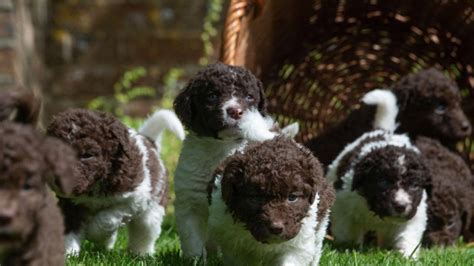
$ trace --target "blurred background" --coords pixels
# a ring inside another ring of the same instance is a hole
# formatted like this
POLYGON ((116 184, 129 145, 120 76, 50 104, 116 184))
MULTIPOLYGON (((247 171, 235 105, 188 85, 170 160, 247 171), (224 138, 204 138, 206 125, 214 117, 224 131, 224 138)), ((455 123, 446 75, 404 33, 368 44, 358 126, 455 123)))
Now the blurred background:
MULTIPOLYGON (((42 94, 44 105, 43 120, 48 121, 51 115, 68 107, 92 107, 131 117, 143 117, 149 112, 152 105, 171 107, 171 101, 161 103, 165 94, 174 94, 184 81, 202 65, 216 60, 220 39, 219 32, 223 24, 224 14, 228 4, 228 0, 26 0, 0 0, 0 89, 19 84, 42 94)), ((167 99, 172 99, 174 95, 168 95, 167 99)))

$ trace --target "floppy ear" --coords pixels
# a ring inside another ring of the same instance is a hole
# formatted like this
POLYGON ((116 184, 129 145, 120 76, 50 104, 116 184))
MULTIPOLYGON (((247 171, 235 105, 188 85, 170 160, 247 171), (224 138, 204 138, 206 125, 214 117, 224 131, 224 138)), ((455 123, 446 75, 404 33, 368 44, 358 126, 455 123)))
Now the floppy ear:
POLYGON ((43 143, 42 148, 49 171, 47 182, 55 191, 65 195, 70 195, 73 191, 76 178, 76 172, 78 162, 75 151, 71 147, 60 140, 52 137, 47 137, 43 143))
MULTIPOLYGON (((139 154, 139 150, 131 143, 128 128, 115 118, 110 118, 114 121, 104 125, 106 132, 114 137, 106 140, 109 147, 114 147, 110 149, 109 158, 111 165, 107 176, 110 188, 120 191, 134 183, 135 179, 133 175, 134 168, 131 166, 135 164, 130 160, 138 160, 142 157, 139 154)), ((110 121, 108 117, 106 121, 110 121)))
POLYGON ((33 92, 21 88, 17 89, 7 90, 0 93, 0 121, 9 120, 21 123, 30 124, 34 126, 37 124, 40 112, 41 106, 41 100, 35 96, 33 92))
POLYGON ((193 118, 192 97, 191 92, 193 88, 195 82, 191 81, 178 95, 174 101, 174 108, 175 112, 185 127, 189 129, 191 126, 193 118))
POLYGON ((264 116, 268 115, 267 114, 267 104, 266 97, 264 91, 262 82, 259 80, 257 80, 257 86, 259 90, 260 101, 258 104, 258 109, 260 113, 264 116))
POLYGON ((225 203, 229 206, 233 206, 235 203, 234 199, 235 195, 236 186, 243 181, 244 175, 243 168, 243 164, 242 160, 238 157, 233 157, 231 161, 225 166, 221 182, 222 193, 222 197, 225 203))

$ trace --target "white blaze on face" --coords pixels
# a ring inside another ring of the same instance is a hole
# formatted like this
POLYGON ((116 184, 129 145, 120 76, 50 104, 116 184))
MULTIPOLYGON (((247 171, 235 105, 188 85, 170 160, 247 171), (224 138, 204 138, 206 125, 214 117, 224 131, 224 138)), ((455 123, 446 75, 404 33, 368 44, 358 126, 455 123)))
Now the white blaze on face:
POLYGON ((395 194, 395 201, 399 204, 406 207, 406 208, 405 212, 409 212, 411 209, 411 205, 412 201, 411 196, 403 189, 401 188, 397 190, 397 191, 395 194))
POLYGON ((227 109, 230 108, 241 108, 240 104, 238 102, 238 98, 234 96, 232 96, 232 98, 224 103, 222 107, 223 119, 224 122, 227 123, 230 121, 234 121, 234 119, 229 116, 227 112, 227 109))

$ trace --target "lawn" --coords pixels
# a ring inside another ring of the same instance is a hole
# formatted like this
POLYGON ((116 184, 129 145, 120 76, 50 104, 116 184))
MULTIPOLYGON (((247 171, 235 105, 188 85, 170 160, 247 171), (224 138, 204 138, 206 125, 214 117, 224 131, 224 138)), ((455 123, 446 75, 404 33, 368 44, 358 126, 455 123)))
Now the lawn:
MULTIPOLYGON (((180 252, 178 235, 177 237, 173 215, 172 203, 168 210, 168 214, 162 226, 163 232, 156 245, 157 253, 155 256, 143 257, 138 257, 131 254, 127 253, 126 248, 127 238, 125 230, 121 231, 114 250, 110 251, 101 251, 96 249, 91 243, 85 242, 80 256, 76 257, 69 257, 67 261, 67 265, 205 265, 224 265, 219 258, 210 258, 204 263, 201 259, 192 260, 183 258, 180 252)), ((323 255, 321 259, 321 265, 439 265, 474 265, 474 247, 470 247, 461 243, 454 247, 443 249, 423 249, 421 253, 420 258, 416 261, 404 259, 396 253, 382 250, 372 249, 360 251, 346 250, 338 250, 331 247, 331 242, 325 243, 323 255)), ((178 159, 181 143, 169 134, 165 134, 163 141, 162 157, 170 173, 170 179, 172 184, 174 170, 178 159)), ((170 198, 173 199, 173 192, 172 194, 170 198)))

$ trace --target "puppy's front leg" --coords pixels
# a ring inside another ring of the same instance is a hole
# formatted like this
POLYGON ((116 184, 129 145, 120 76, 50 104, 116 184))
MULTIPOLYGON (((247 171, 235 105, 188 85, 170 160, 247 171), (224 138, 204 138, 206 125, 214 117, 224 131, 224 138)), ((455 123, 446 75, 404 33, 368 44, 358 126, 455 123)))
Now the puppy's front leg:
POLYGON ((180 239, 181 247, 185 256, 191 257, 200 256, 205 256, 205 245, 207 237, 207 211, 203 210, 204 211, 200 212, 195 209, 182 207, 177 207, 180 205, 176 205, 175 212, 177 224, 177 229, 180 239))
POLYGON ((297 257, 293 256, 285 256, 281 262, 280 265, 283 266, 296 266, 301 265, 301 263, 298 259, 297 257))
POLYGON ((421 248, 421 243, 424 231, 425 231, 427 222, 427 206, 426 202, 427 198, 427 195, 425 191, 423 191, 422 199, 420 203, 417 208, 416 214, 409 220, 405 226, 403 226, 395 237, 395 247, 398 251, 402 253, 404 257, 408 257, 417 258, 421 248))
POLYGON ((80 251, 81 239, 81 234, 79 233, 74 232, 70 232, 65 235, 65 251, 67 256, 78 256, 80 251))
POLYGON ((109 249, 113 248, 114 242, 115 244, 117 230, 130 218, 130 214, 124 210, 117 208, 113 208, 104 210, 103 210, 95 214, 92 218, 87 224, 85 233, 87 239, 102 245, 109 249))

